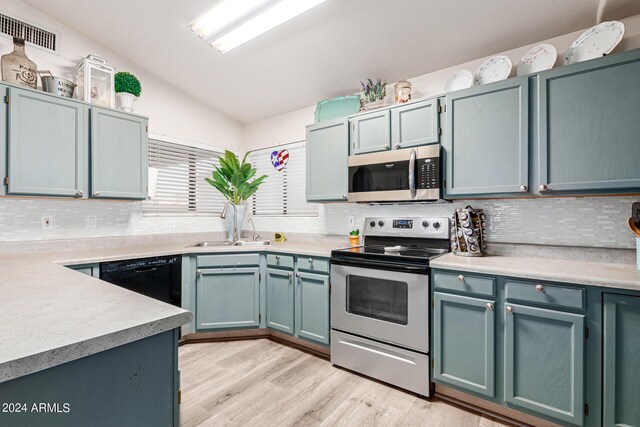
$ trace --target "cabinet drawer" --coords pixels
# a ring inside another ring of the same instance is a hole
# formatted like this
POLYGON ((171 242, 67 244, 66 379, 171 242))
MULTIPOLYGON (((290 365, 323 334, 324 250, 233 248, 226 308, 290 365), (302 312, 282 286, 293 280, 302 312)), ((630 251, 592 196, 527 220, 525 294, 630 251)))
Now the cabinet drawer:
POLYGON ((451 291, 469 294, 488 296, 494 296, 495 288, 495 278, 491 277, 477 276, 462 272, 458 273, 453 273, 435 272, 433 276, 434 278, 434 290, 451 291))
POLYGON ((310 257, 299 256, 297 261, 298 269, 300 270, 316 272, 323 273, 329 273, 329 260, 324 258, 310 257))
POLYGON ((290 255, 272 254, 267 254, 267 265, 270 267, 290 269, 294 269, 294 257, 290 255))
POLYGON ((537 282, 533 282, 515 281, 507 280, 505 284, 505 296, 508 301, 518 301, 572 309, 584 310, 585 306, 585 290, 582 288, 566 287, 537 282))
POLYGON ((210 267, 233 266, 239 266, 237 265, 247 266, 252 265, 259 266, 259 254, 226 254, 222 255, 202 255, 197 257, 197 267, 210 267))

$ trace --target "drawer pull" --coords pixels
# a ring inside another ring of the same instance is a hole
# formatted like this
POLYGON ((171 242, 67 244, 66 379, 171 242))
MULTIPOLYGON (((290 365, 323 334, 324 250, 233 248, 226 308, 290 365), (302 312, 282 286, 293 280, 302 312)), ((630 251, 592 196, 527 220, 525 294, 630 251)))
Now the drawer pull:
POLYGON ((459 281, 464 282, 465 282, 465 276, 463 275, 458 275, 458 277, 457 277, 459 281))
POLYGON ((290 271, 288 274, 288 278, 291 279, 292 278, 292 274, 290 271))
POLYGON ((275 258, 276 260, 280 260, 280 256, 278 255, 276 255, 275 258))
POLYGON ((487 302, 486 307, 489 311, 493 311, 494 309, 494 305, 492 303, 488 303, 487 302))
POLYGON ((197 276, 200 277, 204 276, 203 275, 202 271, 200 270, 197 271, 197 276))
POLYGON ((535 286, 535 288, 536 292, 540 293, 544 293, 545 288, 544 287, 543 285, 539 284, 535 286))
POLYGON ((313 264, 313 260, 314 259, 310 258, 309 257, 308 262, 311 266, 313 264))
POLYGON ((299 273, 296 273, 296 277, 299 278, 301 277, 301 273, 297 272, 299 273))
POLYGON ((528 191, 528 187, 525 185, 521 185, 520 187, 520 191, 524 192, 528 191))
POLYGON ((511 313, 515 312, 514 311, 514 308, 511 306, 506 306, 506 312, 511 313))

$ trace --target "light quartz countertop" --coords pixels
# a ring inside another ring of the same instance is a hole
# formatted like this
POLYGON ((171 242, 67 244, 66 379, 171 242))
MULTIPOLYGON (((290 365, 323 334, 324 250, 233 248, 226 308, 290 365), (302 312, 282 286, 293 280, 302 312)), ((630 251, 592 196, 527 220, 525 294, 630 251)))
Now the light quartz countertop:
POLYGON ((191 321, 193 317, 191 312, 118 287, 65 267, 66 266, 136 258, 181 254, 245 252, 280 252, 328 257, 332 249, 348 245, 346 241, 319 239, 279 243, 264 247, 218 247, 194 248, 189 245, 205 239, 200 236, 175 239, 169 237, 162 243, 118 247, 85 249, 81 251, 39 252, 4 255, 0 259, 0 369, 0 383, 179 327, 191 321))
POLYGON ((430 264, 432 268, 489 274, 512 277, 586 285, 640 291, 640 273, 633 264, 619 264, 588 262, 572 260, 525 257, 501 256, 466 257, 457 256, 452 253, 433 259, 430 264))

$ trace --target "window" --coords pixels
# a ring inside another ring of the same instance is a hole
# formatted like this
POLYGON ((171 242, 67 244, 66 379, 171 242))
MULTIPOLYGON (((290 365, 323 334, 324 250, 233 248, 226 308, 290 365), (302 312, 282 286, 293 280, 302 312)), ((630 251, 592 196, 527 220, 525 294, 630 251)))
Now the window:
POLYGON ((148 216, 212 216, 221 212, 225 201, 224 197, 213 187, 206 182, 203 178, 210 176, 214 166, 218 164, 217 158, 222 153, 212 150, 184 145, 176 143, 150 139, 149 144, 150 190, 151 198, 143 202, 143 215, 148 216))
POLYGON ((257 150, 249 154, 248 160, 257 170, 256 176, 267 175, 268 177, 259 188, 249 202, 248 207, 252 214, 258 216, 318 216, 317 204, 306 202, 306 149, 304 141, 267 149, 257 150), (282 170, 276 170, 271 161, 271 155, 286 149, 289 153, 288 162, 282 170))

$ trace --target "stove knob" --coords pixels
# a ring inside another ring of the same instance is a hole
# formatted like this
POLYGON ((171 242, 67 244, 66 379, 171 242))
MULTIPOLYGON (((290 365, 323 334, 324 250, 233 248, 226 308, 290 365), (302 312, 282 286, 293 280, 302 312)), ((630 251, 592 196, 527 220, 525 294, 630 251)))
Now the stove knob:
POLYGON ((371 221, 369 224, 371 228, 375 227, 376 224, 375 221, 371 221))
POLYGON ((429 226, 429 222, 427 221, 423 221, 422 224, 424 228, 430 227, 429 226))
POLYGON ((379 222, 378 220, 378 224, 380 227, 384 226, 385 222, 384 224, 384 221, 380 220, 379 222))
POLYGON ((441 225, 440 223, 436 221, 436 222, 433 223, 433 227, 437 230, 439 229, 441 225))

